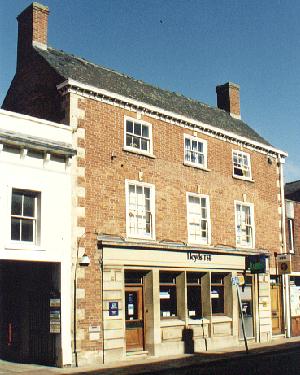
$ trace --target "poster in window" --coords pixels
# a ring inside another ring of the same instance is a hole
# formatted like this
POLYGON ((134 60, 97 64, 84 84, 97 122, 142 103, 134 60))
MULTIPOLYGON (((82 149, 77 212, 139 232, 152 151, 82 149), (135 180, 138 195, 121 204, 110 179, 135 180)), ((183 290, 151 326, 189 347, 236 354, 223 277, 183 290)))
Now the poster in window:
POLYGON ((300 316, 300 286, 292 285, 290 287, 290 294, 291 312, 291 316, 294 317, 300 316))

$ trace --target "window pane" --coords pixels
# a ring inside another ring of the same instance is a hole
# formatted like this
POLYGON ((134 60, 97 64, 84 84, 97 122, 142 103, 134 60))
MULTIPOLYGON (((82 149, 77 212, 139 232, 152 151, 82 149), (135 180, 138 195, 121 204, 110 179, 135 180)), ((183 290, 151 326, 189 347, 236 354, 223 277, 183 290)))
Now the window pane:
POLYGON ((133 123, 132 121, 128 121, 127 119, 126 124, 126 132, 134 133, 133 132, 133 123))
POLYGON ((198 152, 203 153, 203 143, 199 142, 198 143, 198 152))
POLYGON ((134 147, 133 146, 133 136, 127 134, 126 137, 126 146, 134 147))
POLYGON ((12 218, 11 221, 11 240, 15 240, 19 241, 20 239, 20 224, 21 220, 20 219, 12 218))
POLYGON ((140 149, 140 138, 136 137, 133 137, 132 140, 132 147, 134 147, 140 149))
POLYGON ((145 187, 144 189, 144 193, 146 198, 150 198, 150 188, 145 187))
POLYGON ((187 286, 187 299, 188 311, 188 315, 190 319, 198 319, 202 318, 202 310, 201 291, 201 287, 200 285, 198 286, 187 286))
POLYGON ((175 285, 173 286, 160 286, 160 315, 163 317, 167 317, 176 316, 177 314, 177 302, 176 287, 175 285))
POLYGON ((24 202, 23 211, 23 215, 26 216, 34 217, 34 210, 35 198, 32 196, 24 195, 24 202))
POLYGON ((212 314, 224 314, 224 286, 213 286, 212 284, 211 289, 211 298, 212 314))
POLYGON ((11 214, 14 215, 22 215, 22 194, 14 192, 12 194, 11 210, 11 214))
POLYGON ((192 149, 193 151, 197 151, 197 141, 192 141, 192 149))
POLYGON ((142 136, 145 137, 149 138, 149 129, 147 125, 143 125, 142 128, 142 136))
POLYGON ((137 135, 141 136, 141 124, 139 123, 134 123, 134 131, 135 135, 137 135))
POLYGON ((185 148, 188 150, 190 150, 190 139, 186 138, 185 139, 185 148))
POLYGON ((141 149, 147 151, 148 149, 148 140, 144 139, 141 139, 141 149))
POLYGON ((33 228, 34 230, 33 220, 22 220, 21 225, 21 241, 28 241, 33 242, 33 228))

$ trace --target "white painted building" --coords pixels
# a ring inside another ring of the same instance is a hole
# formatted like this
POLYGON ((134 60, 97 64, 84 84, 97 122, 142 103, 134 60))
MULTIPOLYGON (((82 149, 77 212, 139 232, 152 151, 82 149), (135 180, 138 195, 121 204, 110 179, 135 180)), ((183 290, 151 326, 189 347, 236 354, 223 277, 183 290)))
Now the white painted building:
POLYGON ((6 111, 0 109, 0 307, 1 311, 0 330, 0 353, 2 358, 24 362, 45 363, 63 366, 72 364, 71 332, 72 310, 72 301, 71 212, 72 208, 71 173, 72 158, 75 153, 72 147, 72 130, 67 126, 6 111))

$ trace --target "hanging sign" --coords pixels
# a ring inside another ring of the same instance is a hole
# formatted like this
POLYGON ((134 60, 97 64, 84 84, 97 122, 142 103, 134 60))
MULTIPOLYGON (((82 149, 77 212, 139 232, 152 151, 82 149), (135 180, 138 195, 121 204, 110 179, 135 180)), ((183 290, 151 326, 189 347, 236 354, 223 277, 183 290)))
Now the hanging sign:
POLYGON ((292 272, 291 267, 291 255, 289 254, 279 254, 278 253, 277 258, 278 274, 280 275, 285 274, 289 274, 292 272))
POLYGON ((255 274, 266 273, 266 255, 264 254, 261 254, 257 255, 250 255, 246 256, 246 269, 250 269, 251 274, 255 274))

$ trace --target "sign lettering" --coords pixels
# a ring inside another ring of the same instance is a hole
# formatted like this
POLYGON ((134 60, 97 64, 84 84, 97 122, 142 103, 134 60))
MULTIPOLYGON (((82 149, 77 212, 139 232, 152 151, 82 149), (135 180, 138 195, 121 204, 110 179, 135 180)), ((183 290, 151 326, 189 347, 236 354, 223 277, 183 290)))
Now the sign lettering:
POLYGON ((192 261, 194 262, 198 261, 207 262, 211 262, 212 260, 212 255, 210 254, 205 254, 197 252, 190 251, 188 252, 187 253, 187 259, 192 261))

